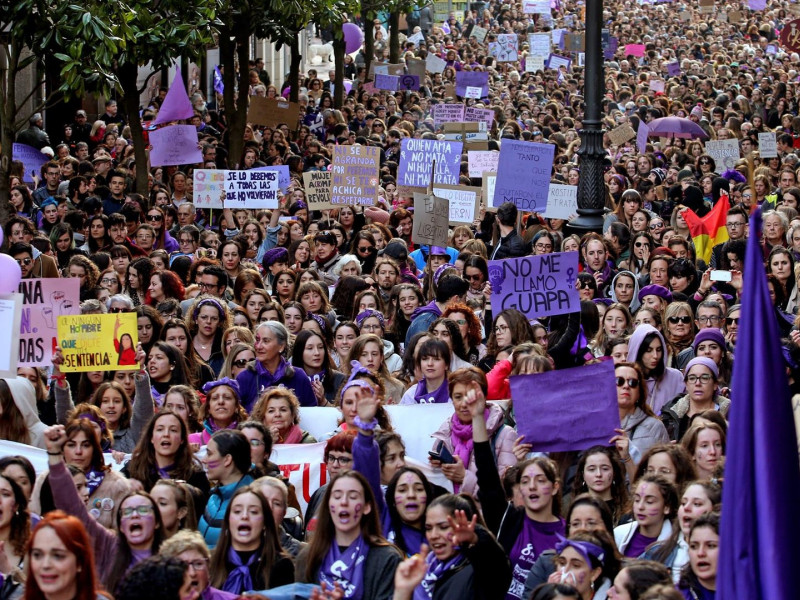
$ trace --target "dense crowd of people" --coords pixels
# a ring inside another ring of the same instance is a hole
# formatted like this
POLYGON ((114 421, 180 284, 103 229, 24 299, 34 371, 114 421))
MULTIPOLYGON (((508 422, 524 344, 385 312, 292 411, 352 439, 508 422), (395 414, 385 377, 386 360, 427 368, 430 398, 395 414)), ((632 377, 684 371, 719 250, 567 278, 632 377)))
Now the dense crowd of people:
MULTIPOLYGON (((135 193, 132 136, 113 99, 92 124, 82 109, 52 145, 37 113, 17 140, 52 154, 33 186, 23 182, 22 163, 12 163, 12 218, 3 225, 8 253, 26 278, 78 277, 81 314, 135 313, 139 341, 120 350, 134 370, 65 372, 61 350, 42 368, 19 367, 16 378, 0 379, 0 439, 45 449, 49 468, 38 473, 23 454, 0 457, 0 600, 132 599, 228 600, 254 591, 271 598, 395 600, 507 599, 658 600, 715 598, 724 463, 747 239, 758 236, 792 391, 800 364, 797 324, 800 235, 798 55, 780 47, 779 32, 792 19, 791 4, 775 1, 757 13, 737 1, 717 5, 714 13, 679 3, 608 2, 603 17, 610 39, 605 62, 604 128, 639 127, 665 115, 692 120, 712 140, 738 139, 740 154, 728 169, 719 168, 699 138, 653 138, 641 149, 633 138, 617 145, 605 136, 606 213, 602 231, 575 235, 567 223, 484 198, 475 222, 452 226, 447 247, 418 244, 412 233, 414 201, 397 182, 401 139, 440 137, 432 116, 436 104, 461 102, 495 111, 487 147, 497 150, 507 138, 555 145, 552 183, 578 185, 584 73, 576 56, 568 69, 525 71, 529 32, 582 33, 582 2, 556 2, 550 16, 524 14, 521 4, 478 3, 438 24, 429 5, 409 12, 402 35, 403 63, 435 54, 447 62, 414 92, 365 91, 365 51, 346 57, 345 74, 354 82, 341 108, 334 108, 330 85, 311 70, 301 75, 302 122, 269 127, 247 124, 241 165, 228 159, 229 136, 218 94, 192 96, 203 164, 150 168, 149 195, 135 193), (511 378, 600 362, 613 362, 620 427, 608 443, 578 452, 539 453, 518 434, 511 378), (577 250, 580 312, 536 318, 492 306, 488 261, 577 250), (334 145, 368 144, 381 149, 379 196, 375 205, 311 210, 301 174, 329 168, 334 145), (291 177, 276 209, 206 211, 193 205, 193 171, 198 168, 250 168, 288 164, 291 177), (431 426, 430 468, 443 476, 438 485, 405 458, 407 449, 386 405, 451 404, 453 416, 431 426), (324 443, 325 484, 305 504, 272 456, 277 445, 324 443), (700 255, 685 211, 702 218, 726 200, 725 229, 708 255, 700 255), (482 99, 453 98, 454 75, 463 70, 489 72, 490 94, 482 99), (301 408, 337 407, 339 425, 320 439, 302 427, 301 408), (489 48, 504 33, 518 33, 519 60, 499 64, 489 48), (774 133, 778 156, 760 157, 759 134, 774 133), (749 231, 751 213, 761 207, 764 231, 749 231), (628 44, 644 44, 642 57, 624 54, 628 44)), ((271 84, 259 60, 252 62, 249 94, 276 98, 286 91, 271 84)), ((386 21, 377 18, 373 65, 388 61, 386 21)), ((480 187, 463 156, 460 184, 480 187)), ((141 111, 145 122, 157 115, 163 92, 141 111)))

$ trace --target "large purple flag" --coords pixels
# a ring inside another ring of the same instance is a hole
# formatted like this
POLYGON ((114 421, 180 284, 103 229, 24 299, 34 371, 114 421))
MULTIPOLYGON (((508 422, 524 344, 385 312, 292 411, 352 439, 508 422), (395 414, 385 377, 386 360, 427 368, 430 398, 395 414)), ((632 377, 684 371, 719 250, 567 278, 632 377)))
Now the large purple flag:
POLYGON ((797 597, 795 570, 800 562, 800 521, 797 517, 797 502, 800 497, 800 470, 796 432, 775 311, 769 297, 758 232, 761 232, 761 213, 757 210, 750 223, 751 236, 746 250, 741 318, 736 343, 726 461, 716 598, 727 599, 769 600, 797 597))
POLYGON ((154 124, 158 125, 180 120, 189 119, 193 116, 194 112, 193 108, 182 79, 180 67, 178 65, 175 77, 154 120, 154 124))

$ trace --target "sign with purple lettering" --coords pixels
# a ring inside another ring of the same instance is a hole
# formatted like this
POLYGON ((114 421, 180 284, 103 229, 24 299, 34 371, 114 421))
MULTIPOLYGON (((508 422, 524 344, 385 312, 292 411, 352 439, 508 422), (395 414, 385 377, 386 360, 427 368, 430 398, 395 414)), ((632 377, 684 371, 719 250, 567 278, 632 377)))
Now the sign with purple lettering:
POLYGON ((438 104, 433 106, 434 127, 437 129, 444 123, 455 122, 464 122, 465 108, 463 104, 438 104))
POLYGON ((58 317, 65 315, 80 315, 80 280, 76 278, 37 278, 21 280, 18 290, 23 299, 19 335, 19 367, 50 366, 54 350, 58 347, 57 328, 58 317))
POLYGON ((375 80, 374 84, 377 89, 382 90, 395 91, 398 89, 398 85, 399 77, 397 76, 379 73, 375 72, 375 80))
POLYGON ((536 255, 493 261, 489 261, 488 273, 491 286, 491 302, 495 315, 506 309, 517 309, 529 318, 536 318, 580 311, 580 298, 575 283, 578 273, 578 252, 536 255))
POLYGON ((279 174, 276 170, 268 171, 258 169, 245 171, 228 170, 224 181, 226 196, 224 203, 224 208, 237 209, 254 209, 279 208, 279 174))
POLYGON ((380 149, 372 146, 354 145, 342 145, 334 147, 333 157, 331 167, 332 172, 330 202, 334 205, 375 205, 377 200, 379 183, 380 149))
POLYGON ((432 167, 434 171, 434 183, 454 185, 459 184, 461 157, 463 146, 462 142, 404 138, 401 143, 401 155, 398 170, 398 186, 406 186, 426 189, 431 180, 432 167))
POLYGON ((38 179, 42 179, 41 171, 41 167, 50 160, 49 157, 33 147, 25 144, 13 143, 12 148, 13 159, 23 162, 23 181, 33 183, 34 174, 38 179))
POLYGON ((287 191, 291 181, 288 165, 275 165, 277 166, 261 167, 255 168, 250 170, 257 171, 273 171, 279 173, 279 189, 284 193, 287 191))
POLYGON ((532 444, 532 451, 539 452, 581 451, 596 445, 609 446, 609 440, 616 435, 615 429, 620 427, 616 389, 614 365, 611 360, 594 364, 536 374, 511 376, 509 380, 518 431, 524 438, 524 442, 532 444), (581 399, 579 404, 575 402, 576 397, 581 399))
POLYGON ((458 71, 456 74, 456 85, 455 87, 457 96, 466 97, 467 87, 481 87, 481 97, 488 97, 489 85, 488 87, 489 76, 488 72, 466 71, 458 71))
POLYGON ((198 138, 196 126, 191 125, 173 125, 154 130, 149 132, 149 138, 152 148, 150 155, 151 166, 169 166, 202 163, 203 159, 202 152, 198 146, 198 138))
POLYGON ((473 107, 466 107, 463 120, 466 122, 481 122, 486 123, 487 128, 491 128, 495 117, 495 112, 491 109, 485 109, 473 107))
POLYGON ((667 64, 667 70, 668 76, 673 77, 680 76, 681 72, 680 63, 677 61, 667 64))
POLYGON ((501 148, 493 206, 497 207, 506 202, 513 202, 521 211, 536 212, 543 212, 546 207, 554 154, 555 145, 540 143, 504 139, 501 148))

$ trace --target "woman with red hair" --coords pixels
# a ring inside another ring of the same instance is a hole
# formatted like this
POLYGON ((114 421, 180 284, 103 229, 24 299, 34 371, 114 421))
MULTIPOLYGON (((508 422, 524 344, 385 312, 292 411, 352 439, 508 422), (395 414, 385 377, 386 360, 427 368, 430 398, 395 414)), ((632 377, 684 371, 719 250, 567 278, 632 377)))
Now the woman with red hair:
POLYGON ((92 547, 86 531, 80 520, 61 511, 51 511, 39 522, 33 532, 29 546, 27 560, 30 571, 25 590, 25 600, 58 600, 62 598, 70 598, 74 600, 96 600, 103 596, 96 575, 92 547))
POLYGON ((145 299, 147 304, 154 307, 168 299, 174 299, 180 302, 185 298, 185 289, 179 277, 173 271, 156 271, 151 276, 145 299))

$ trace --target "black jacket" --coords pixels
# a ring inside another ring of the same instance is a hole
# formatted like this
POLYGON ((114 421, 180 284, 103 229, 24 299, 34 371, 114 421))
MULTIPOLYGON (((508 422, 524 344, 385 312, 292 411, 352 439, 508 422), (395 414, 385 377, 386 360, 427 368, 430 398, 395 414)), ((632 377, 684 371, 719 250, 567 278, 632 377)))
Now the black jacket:
POLYGON ((530 247, 514 229, 508 235, 500 239, 494 253, 490 256, 491 260, 498 260, 510 258, 527 256, 530 252, 530 247))

